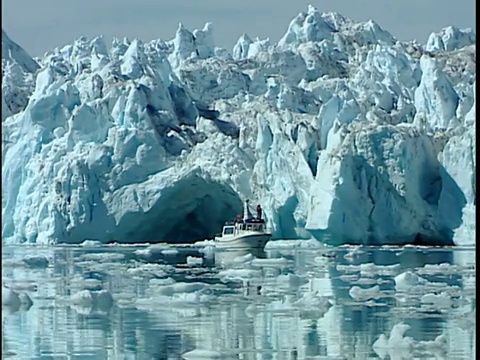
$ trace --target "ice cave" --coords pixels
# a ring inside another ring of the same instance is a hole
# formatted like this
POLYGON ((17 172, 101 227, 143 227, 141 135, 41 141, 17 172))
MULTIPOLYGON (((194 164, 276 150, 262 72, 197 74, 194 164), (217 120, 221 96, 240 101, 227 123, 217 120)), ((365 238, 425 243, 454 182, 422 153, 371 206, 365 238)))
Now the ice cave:
POLYGON ((180 180, 170 188, 166 188, 153 206, 146 212, 133 213, 124 217, 119 223, 115 236, 109 241, 116 241, 124 243, 131 242, 141 242, 156 243, 160 242, 179 243, 190 243, 201 240, 210 239, 221 232, 223 224, 227 221, 233 220, 237 214, 242 214, 242 201, 234 190, 219 183, 206 180, 195 175, 180 180))

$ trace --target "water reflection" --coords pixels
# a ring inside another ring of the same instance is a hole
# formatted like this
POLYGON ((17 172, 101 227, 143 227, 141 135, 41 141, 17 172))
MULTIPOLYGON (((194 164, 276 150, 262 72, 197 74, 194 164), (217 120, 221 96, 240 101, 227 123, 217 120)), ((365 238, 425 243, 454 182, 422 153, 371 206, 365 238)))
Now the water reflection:
MULTIPOLYGON (((110 247, 86 249, 72 247, 52 248, 4 247, 2 268, 4 285, 20 293, 28 294, 34 303, 29 306, 2 307, 2 357, 13 356, 32 359, 69 358, 94 359, 181 359, 183 354, 195 351, 212 351, 221 359, 300 359, 327 358, 368 359, 377 357, 371 346, 381 334, 388 334, 394 325, 403 321, 412 327, 406 334, 417 341, 434 340, 439 334, 447 334, 449 340, 445 358, 469 358, 474 354, 475 332, 474 325, 459 322, 460 317, 471 314, 475 293, 463 293, 465 305, 426 314, 402 304, 395 296, 394 276, 407 270, 415 271, 427 264, 453 263, 453 249, 389 249, 361 248, 356 257, 348 257, 347 248, 328 252, 312 249, 276 249, 251 253, 247 250, 212 252, 202 248, 150 249, 143 247, 110 247), (384 296, 369 303, 354 301, 348 291, 360 280, 358 287, 367 288, 377 284, 384 296), (49 267, 31 268, 16 260, 32 254, 48 258, 49 267), (361 264, 374 264, 377 270, 370 273, 357 270, 361 264), (106 302, 99 297, 102 291, 113 296, 113 303, 106 302), (74 303, 71 297, 85 294, 74 303), (469 313, 464 309, 470 305, 469 313)), ((464 279, 474 277, 474 264, 463 262, 460 272, 423 274, 426 279, 465 289, 464 279)))
MULTIPOLYGON (((360 339, 364 336, 375 338, 389 331, 392 325, 401 321, 411 326, 406 335, 419 340, 433 340, 443 333, 445 322, 449 318, 436 311, 428 317, 418 318, 419 313, 414 311, 403 313, 398 317, 392 309, 399 305, 396 299, 392 297, 390 298, 380 299, 376 302, 387 306, 373 307, 365 305, 349 306, 341 306, 342 317, 341 328, 353 331, 354 335, 366 344, 370 339, 360 339), (390 318, 388 322, 382 319, 386 317, 390 318)), ((418 249, 408 247, 395 251, 378 249, 374 252, 367 248, 360 248, 362 253, 349 261, 345 257, 347 250, 341 250, 336 253, 335 266, 329 266, 329 276, 336 299, 347 301, 351 298, 349 294, 351 284, 342 280, 342 275, 346 275, 341 266, 368 264, 388 267, 399 266, 395 273, 399 273, 416 268, 423 267, 428 264, 453 264, 453 257, 451 249, 432 248, 428 249, 422 248, 418 249)), ((462 286, 461 275, 426 274, 421 276, 431 282, 437 282, 452 286, 462 286)), ((382 279, 378 284, 379 288, 385 292, 395 292, 395 285, 392 276, 365 274, 375 284, 376 280, 382 279)))
POLYGON ((258 248, 238 248, 231 251, 224 249, 220 249, 214 252, 214 263, 216 267, 221 268, 228 268, 233 267, 241 263, 242 258, 251 255, 252 259, 254 257, 264 259, 267 255, 264 249, 258 248))

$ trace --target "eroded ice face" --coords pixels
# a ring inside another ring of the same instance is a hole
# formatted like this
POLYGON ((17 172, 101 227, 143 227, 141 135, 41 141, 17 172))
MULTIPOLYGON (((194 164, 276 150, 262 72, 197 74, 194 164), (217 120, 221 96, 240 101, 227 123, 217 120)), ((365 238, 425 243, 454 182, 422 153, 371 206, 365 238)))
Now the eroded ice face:
POLYGON ((173 41, 114 40, 108 49, 102 36, 91 40, 81 37, 69 45, 50 51, 36 62, 3 34, 2 129, 2 239, 9 243, 80 243, 86 240, 106 242, 189 242, 209 238, 221 231, 221 225, 241 212, 241 202, 245 197, 262 204, 267 222, 274 238, 308 238, 312 235, 326 242, 366 244, 471 244, 474 238, 475 150, 475 35, 470 31, 447 28, 429 38, 428 44, 401 43, 375 22, 356 23, 337 14, 322 14, 312 7, 294 18, 279 43, 242 36, 232 53, 215 46, 212 24, 192 32, 180 25, 173 41))

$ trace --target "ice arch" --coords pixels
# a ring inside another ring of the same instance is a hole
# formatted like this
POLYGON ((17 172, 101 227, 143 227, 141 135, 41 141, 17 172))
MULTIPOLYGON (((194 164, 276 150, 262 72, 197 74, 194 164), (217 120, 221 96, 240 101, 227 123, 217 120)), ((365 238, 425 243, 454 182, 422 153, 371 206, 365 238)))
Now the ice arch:
POLYGON ((145 242, 156 243, 160 242, 179 243, 189 243, 199 240, 208 239, 221 232, 224 222, 232 219, 242 211, 242 201, 236 192, 228 186, 215 181, 206 179, 196 174, 181 179, 164 189, 151 208, 145 212, 132 213, 122 218, 117 227, 117 242, 145 242))

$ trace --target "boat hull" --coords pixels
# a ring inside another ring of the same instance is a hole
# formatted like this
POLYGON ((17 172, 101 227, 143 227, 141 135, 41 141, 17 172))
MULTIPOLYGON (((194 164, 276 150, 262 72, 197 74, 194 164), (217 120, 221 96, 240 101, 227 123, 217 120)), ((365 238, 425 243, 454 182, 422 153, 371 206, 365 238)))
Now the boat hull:
POLYGON ((258 248, 263 249, 268 241, 270 240, 272 234, 266 233, 254 233, 252 234, 245 234, 233 236, 224 237, 216 237, 215 239, 217 247, 222 248, 232 248, 236 249, 241 248, 258 248))

